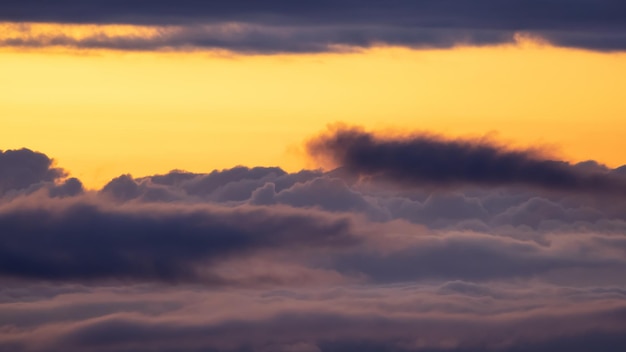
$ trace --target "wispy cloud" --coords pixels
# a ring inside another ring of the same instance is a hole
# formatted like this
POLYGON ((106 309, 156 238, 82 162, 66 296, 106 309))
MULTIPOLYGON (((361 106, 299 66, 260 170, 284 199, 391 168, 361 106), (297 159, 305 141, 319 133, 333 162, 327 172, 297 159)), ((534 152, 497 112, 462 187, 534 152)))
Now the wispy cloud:
POLYGON ((25 46, 34 47, 56 45, 84 48, 105 48, 123 50, 195 49, 220 49, 241 52, 266 53, 291 52, 320 52, 364 48, 379 45, 395 45, 418 48, 446 48, 461 45, 491 45, 514 42, 518 34, 536 37, 555 45, 603 51, 621 51, 626 49, 626 6, 615 0, 540 1, 528 0, 503 1, 492 0, 348 1, 315 1, 304 3, 285 0, 256 2, 245 0, 200 3, 193 1, 168 1, 84 2, 76 0, 57 1, 53 4, 34 0, 21 1, 4 1, 0 6, 0 20, 10 23, 117 24, 152 27, 159 35, 109 35, 102 32, 79 38, 61 32, 40 36, 25 34, 20 37, 5 36, 0 41, 4 46, 25 46))

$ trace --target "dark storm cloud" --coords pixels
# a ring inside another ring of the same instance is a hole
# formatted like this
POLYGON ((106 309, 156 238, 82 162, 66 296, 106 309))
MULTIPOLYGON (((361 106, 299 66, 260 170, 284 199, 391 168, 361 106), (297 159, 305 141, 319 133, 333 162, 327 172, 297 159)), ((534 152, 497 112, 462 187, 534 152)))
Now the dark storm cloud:
POLYGON ((100 35, 78 40, 62 36, 21 38, 7 38, 2 44, 17 46, 64 45, 86 48, 106 48, 144 50, 193 47, 200 48, 216 48, 244 52, 317 52, 335 50, 340 46, 363 48, 375 45, 396 45, 412 47, 449 47, 457 45, 481 45, 513 42, 515 33, 524 33, 542 38, 557 45, 607 51, 626 49, 626 6, 622 0, 515 0, 508 1, 490 0, 368 0, 364 1, 346 0, 295 1, 285 0, 255 1, 245 0, 200 2, 189 0, 175 1, 90 1, 68 0, 51 2, 39 0, 11 1, 0 3, 0 20, 11 22, 34 22, 139 24, 161 26, 179 26, 178 30, 161 33, 153 38, 126 37, 110 38, 100 35), (234 34, 208 28, 237 23, 239 28, 234 34))
POLYGON ((379 137, 359 129, 341 128, 309 142, 309 151, 313 156, 331 161, 356 174, 375 177, 407 185, 450 187, 467 185, 490 186, 527 186, 559 191, 593 193, 622 196, 626 195, 626 178, 606 172, 587 171, 582 167, 577 167, 565 161, 547 159, 530 150, 512 150, 484 141, 460 140, 451 140, 429 135, 416 135, 408 137, 387 138, 379 137))
POLYGON ((350 222, 347 218, 328 217, 291 210, 256 208, 225 209, 210 207, 145 207, 113 209, 73 200, 68 203, 57 201, 47 205, 52 208, 31 206, 3 209, 0 213, 0 275, 7 277, 58 280, 96 280, 100 279, 184 281, 202 281, 201 266, 210 264, 219 259, 226 259, 262 249, 299 248, 331 248, 355 243, 359 241, 351 231, 350 222))
POLYGON ((17 150, 12 150, 0 151, 0 196, 4 195, 11 191, 17 191, 24 190, 37 185, 48 182, 53 182, 65 176, 65 172, 59 168, 53 167, 53 160, 44 154, 26 149, 21 149, 17 150))

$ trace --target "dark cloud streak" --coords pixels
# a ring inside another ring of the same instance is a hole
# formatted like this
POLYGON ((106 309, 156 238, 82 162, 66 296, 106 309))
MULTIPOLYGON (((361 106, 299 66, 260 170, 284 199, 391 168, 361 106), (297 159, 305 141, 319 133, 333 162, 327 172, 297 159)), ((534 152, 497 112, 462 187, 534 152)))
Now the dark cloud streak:
POLYGON ((603 51, 620 51, 626 49, 626 5, 620 0, 427 0, 358 1, 352 0, 295 1, 285 0, 255 1, 245 0, 200 2, 189 0, 175 1, 94 1, 66 0, 53 2, 38 0, 10 1, 0 3, 0 21, 17 22, 44 22, 102 24, 124 24, 162 26, 180 26, 181 29, 150 38, 128 37, 112 38, 101 35, 79 40, 61 36, 45 38, 15 38, 3 41, 3 45, 29 46, 63 45, 84 48, 108 48, 122 50, 145 50, 198 48, 260 53, 337 51, 339 47, 365 48, 377 45, 397 45, 409 47, 430 47, 445 48, 461 45, 489 45, 513 42, 516 32, 542 38, 556 45, 603 51), (237 24, 235 35, 206 28, 237 24))
POLYGON ((406 185, 419 186, 456 187, 466 185, 491 186, 526 186, 560 191, 623 196, 626 195, 626 179, 609 172, 589 171, 564 161, 547 159, 530 150, 512 150, 484 141, 462 140, 450 140, 435 136, 425 135, 415 135, 408 137, 386 138, 377 136, 356 128, 340 128, 309 142, 308 148, 312 156, 329 160, 355 174, 374 177, 406 185))
POLYGON ((265 249, 330 248, 354 244, 360 240, 351 232, 350 221, 346 218, 328 217, 295 211, 262 208, 176 207, 140 206, 115 210, 79 201, 72 201, 68 205, 59 201, 49 204, 55 210, 33 206, 6 209, 0 212, 0 275, 10 277, 55 280, 78 280, 95 281, 105 279, 116 279, 132 281, 203 282, 202 268, 217 261, 265 249))

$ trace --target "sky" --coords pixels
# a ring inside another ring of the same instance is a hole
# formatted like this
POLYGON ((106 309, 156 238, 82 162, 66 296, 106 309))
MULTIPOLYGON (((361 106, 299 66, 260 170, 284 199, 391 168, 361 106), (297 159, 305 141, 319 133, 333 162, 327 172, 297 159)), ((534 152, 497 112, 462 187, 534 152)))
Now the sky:
POLYGON ((625 351, 626 347, 626 160, 626 4, 619 0, 316 0, 146 1, 8 0, 0 3, 0 351, 178 351, 325 352, 384 351, 464 352, 625 351))

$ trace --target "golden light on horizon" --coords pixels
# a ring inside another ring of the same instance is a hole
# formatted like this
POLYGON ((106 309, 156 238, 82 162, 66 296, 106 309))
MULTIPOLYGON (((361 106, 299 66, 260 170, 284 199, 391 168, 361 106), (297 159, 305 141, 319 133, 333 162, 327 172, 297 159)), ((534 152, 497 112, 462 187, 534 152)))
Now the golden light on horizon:
POLYGON ((0 55, 0 112, 2 128, 0 149, 29 148, 46 153, 89 187, 97 187, 120 174, 130 172, 136 176, 166 172, 174 168, 203 172, 237 165, 277 165, 291 171, 310 165, 296 151, 306 139, 325 129, 326 124, 340 122, 378 129, 424 130, 449 136, 481 135, 494 132, 504 140, 520 146, 543 144, 554 146, 562 156, 571 161, 593 159, 615 166, 626 163, 621 153, 626 147, 623 137, 626 130, 626 92, 622 89, 626 75, 626 55, 597 53, 552 47, 524 41, 515 45, 445 50, 413 50, 394 48, 378 48, 354 53, 303 55, 224 55, 201 51, 179 52, 151 52, 77 51, 60 48, 44 49, 2 49, 0 55))
POLYGON ((615 0, 543 1, 527 0, 267 1, 65 1, 0 0, 0 283, 0 351, 296 351, 307 352, 373 350, 398 351, 590 351, 600 345, 604 352, 626 352, 626 88, 626 4, 615 0))

